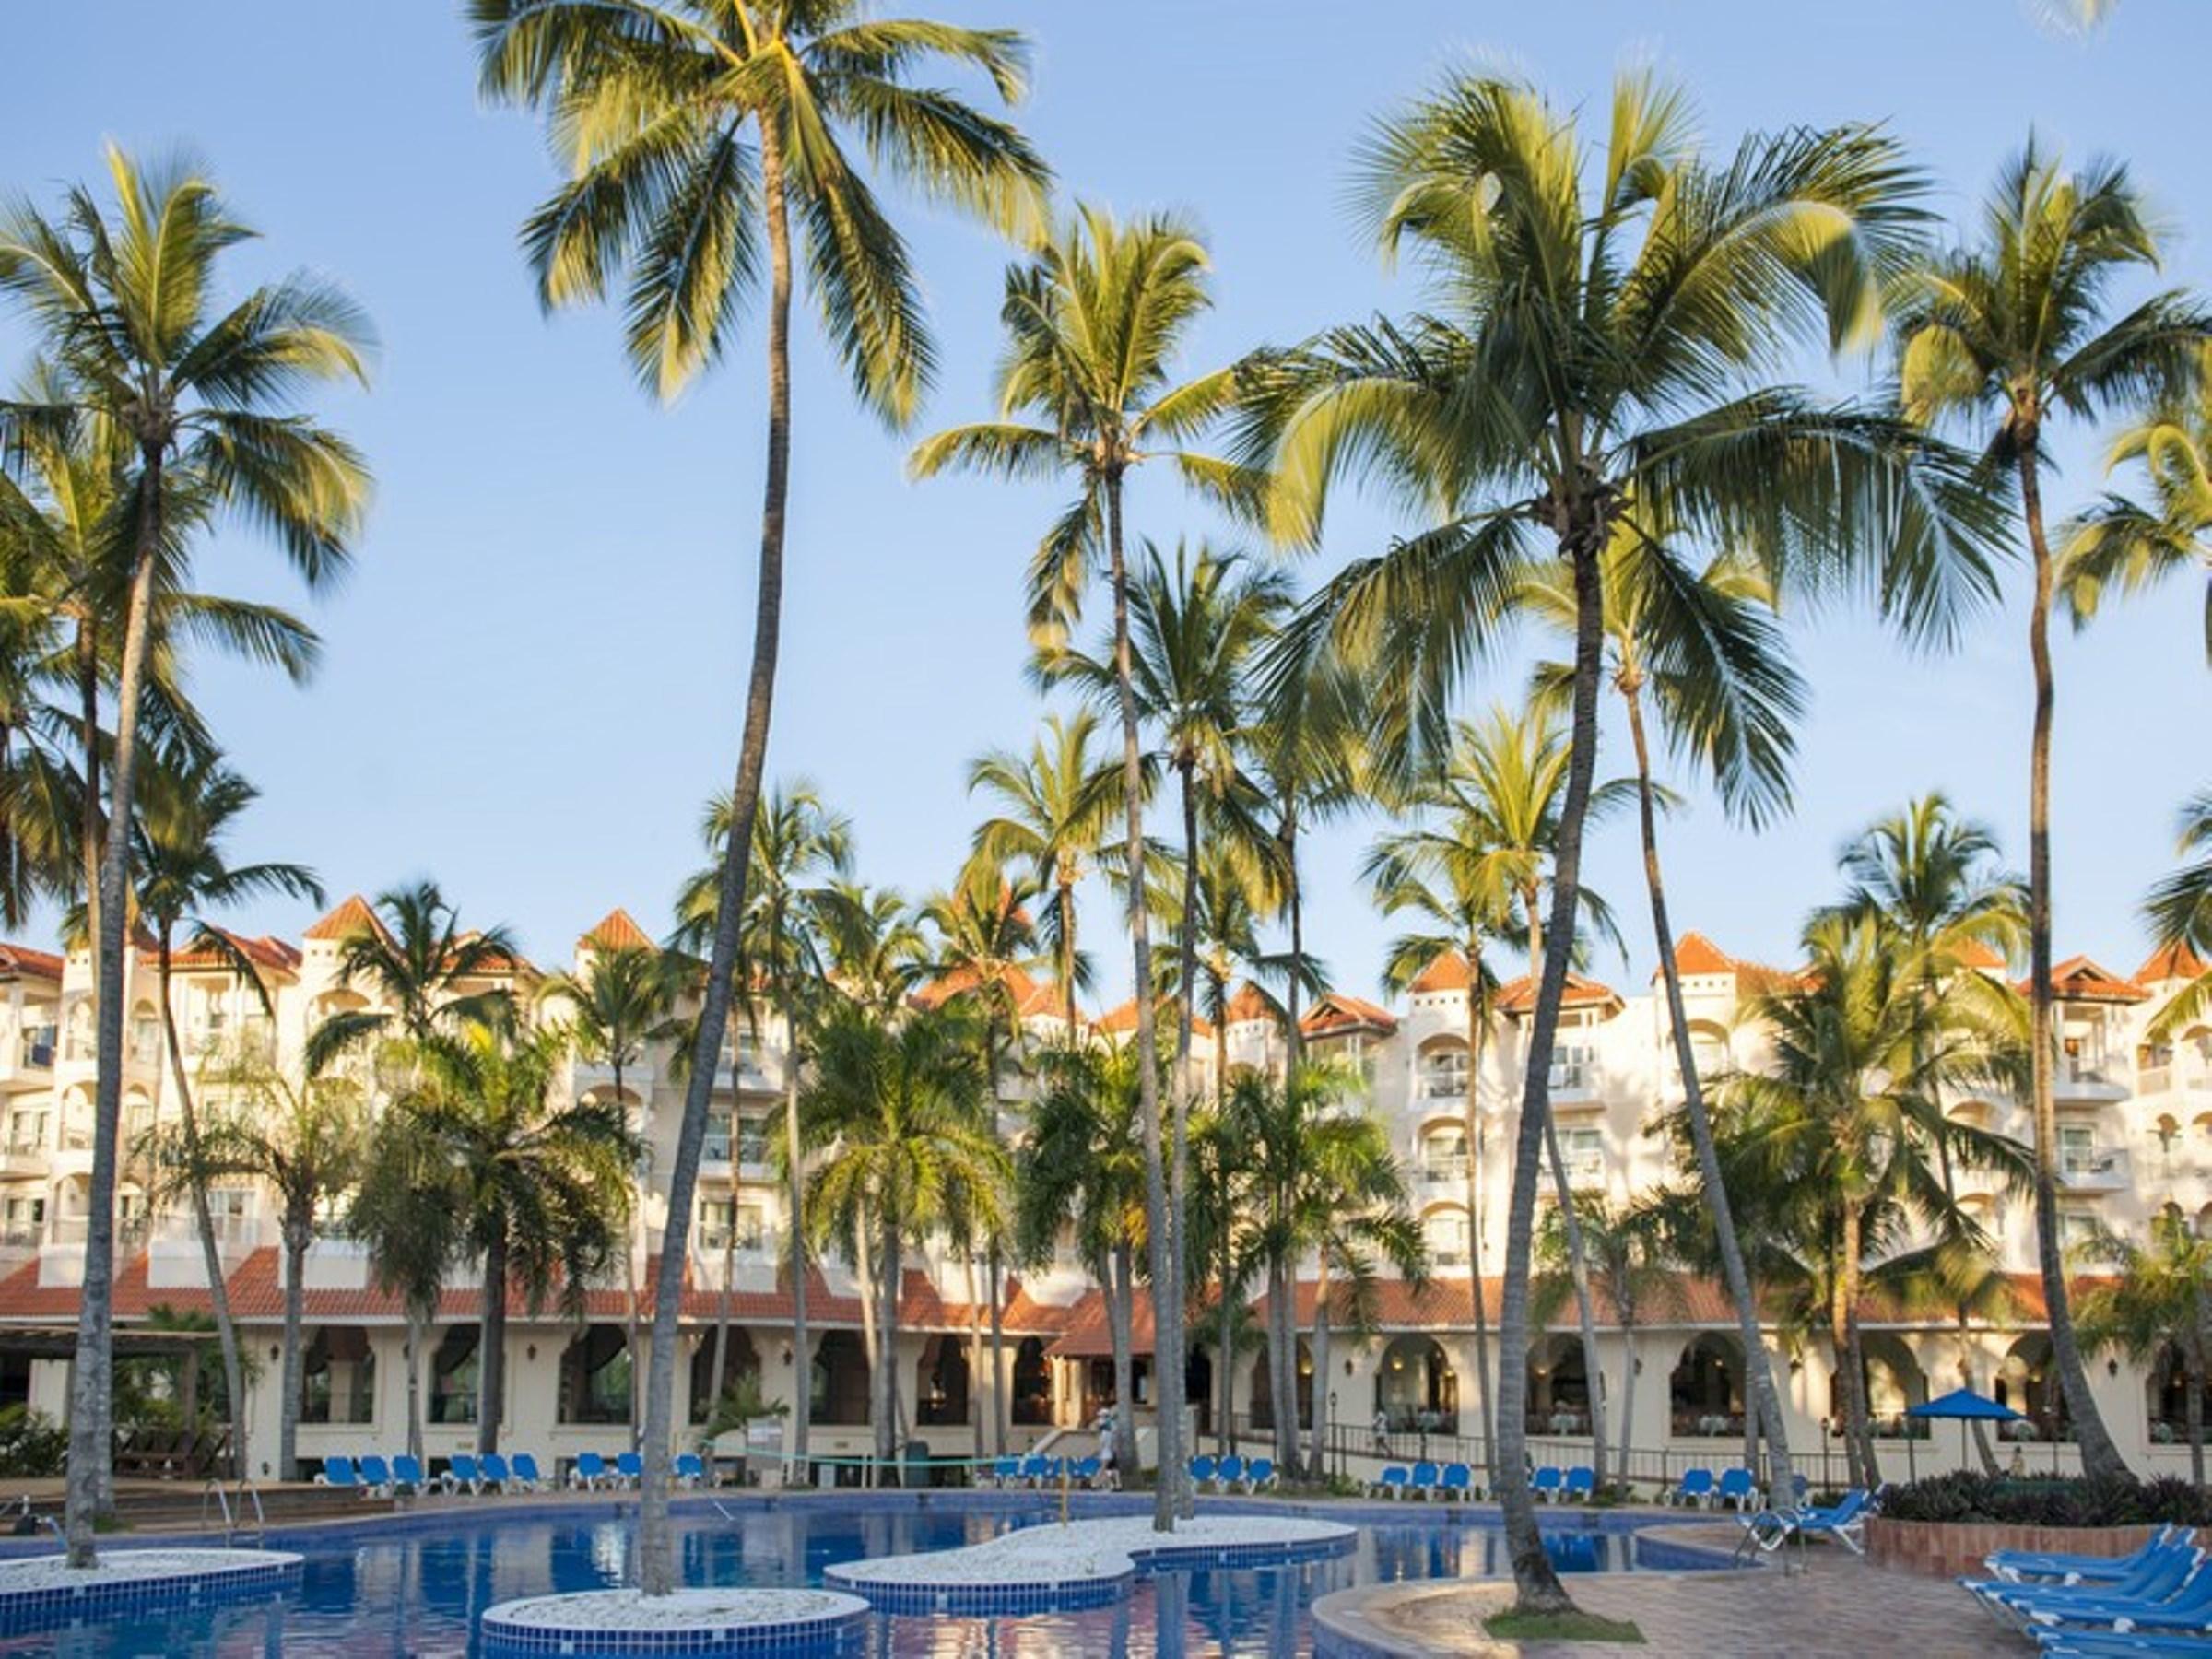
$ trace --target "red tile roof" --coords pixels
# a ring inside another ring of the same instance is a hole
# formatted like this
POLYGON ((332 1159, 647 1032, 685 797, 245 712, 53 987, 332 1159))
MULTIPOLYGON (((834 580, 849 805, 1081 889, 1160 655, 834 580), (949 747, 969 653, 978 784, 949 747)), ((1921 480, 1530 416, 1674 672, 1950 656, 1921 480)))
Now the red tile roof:
POLYGON ((579 947, 606 951, 653 948, 653 942, 625 909, 617 906, 578 939, 579 947))
POLYGON ((303 938, 321 941, 341 941, 365 931, 386 932, 382 924, 366 899, 357 893, 348 896, 335 908, 304 930, 303 938))
POLYGON ((65 962, 61 956, 14 943, 0 942, 0 973, 59 981, 63 975, 65 962))
POLYGON ((2155 950, 2131 977, 2137 985, 2149 985, 2176 981, 2194 981, 2207 971, 2207 964, 2185 943, 2178 942, 2155 950))
POLYGON ((1677 971, 1685 975, 1712 975, 1734 973, 1738 966, 1735 959, 1720 949, 1710 938, 1699 932, 1692 931, 1680 935, 1676 944, 1675 961, 1677 971))
MULTIPOLYGON (((210 928, 259 969, 291 974, 302 960, 300 951, 287 942, 270 935, 248 937, 218 928, 210 928)), ((186 949, 176 952, 171 958, 172 969, 187 971, 208 969, 229 971, 232 966, 230 959, 212 949, 186 949)))
MULTIPOLYGON (((1132 998, 1099 1016, 1094 1023, 1098 1030, 1108 1035, 1118 1035, 1135 1031, 1137 1024, 1137 1009, 1135 1000, 1132 998)), ((1161 1029, 1171 1030, 1174 1023, 1175 1003, 1164 997, 1156 1007, 1156 1020, 1161 1029)), ((1205 1017, 1193 1013, 1193 1030, 1197 1036, 1211 1037, 1213 1029, 1205 1017)))
POLYGON ((1415 994, 1437 993, 1466 990, 1470 983, 1470 974, 1465 955, 1449 950, 1435 957, 1412 982, 1408 989, 1415 994))
MULTIPOLYGON (((1561 1005, 1568 1007, 1620 1006, 1621 999, 1611 987, 1570 971, 1561 1005)), ((1532 1013, 1536 1000, 1537 982, 1532 975, 1522 975, 1501 986, 1495 999, 1495 1005, 1499 1012, 1510 1016, 1532 1013)))
MULTIPOLYGON (((943 975, 914 992, 913 1002, 925 1008, 935 1008, 976 990, 980 982, 971 968, 962 966, 943 975)), ((1033 977, 1018 967, 1009 965, 1001 970, 1000 981, 1018 1011, 1035 996, 1039 985, 1033 977)))
MULTIPOLYGON (((2147 1000, 2150 994, 2134 982, 2116 977, 2085 955, 2078 955, 2053 966, 2052 982, 2054 998, 2060 1001, 2085 1002, 2135 1003, 2147 1000)), ((2015 987, 2024 995, 2030 994, 2030 979, 2022 978, 2015 987)))
POLYGON ((1224 1012, 1226 1023, 1231 1025, 1253 1022, 1276 1020, 1279 1015, 1257 987, 1249 982, 1243 982, 1236 988, 1229 999, 1224 1012))
POLYGON ((1324 1037, 1370 1029, 1386 1034, 1395 1031, 1398 1022, 1393 1015, 1376 1005, 1341 993, 1331 993, 1322 996, 1300 1020, 1300 1030, 1310 1037, 1324 1037))
POLYGON ((1960 966, 1971 970, 2001 971, 2007 966, 2005 958, 1987 946, 1978 941, 1967 940, 1960 945, 1953 954, 1960 966))

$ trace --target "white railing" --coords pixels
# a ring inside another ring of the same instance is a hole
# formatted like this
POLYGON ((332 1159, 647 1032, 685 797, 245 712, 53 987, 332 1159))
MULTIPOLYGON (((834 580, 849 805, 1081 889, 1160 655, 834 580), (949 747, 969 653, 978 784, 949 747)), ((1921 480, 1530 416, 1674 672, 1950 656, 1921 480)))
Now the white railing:
POLYGON ((1426 1099, 1465 1099, 1468 1077, 1465 1070, 1453 1071, 1430 1071, 1423 1074, 1421 1094, 1426 1099))

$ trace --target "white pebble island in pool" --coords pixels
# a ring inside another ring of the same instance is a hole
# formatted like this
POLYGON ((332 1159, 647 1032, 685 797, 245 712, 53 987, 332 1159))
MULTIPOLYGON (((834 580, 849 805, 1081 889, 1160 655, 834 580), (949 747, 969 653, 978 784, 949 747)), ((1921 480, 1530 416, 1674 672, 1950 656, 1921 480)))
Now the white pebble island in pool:
POLYGON ((1336 1523, 1271 1514, 1203 1514, 1179 1523, 1172 1534, 1155 1533, 1148 1515, 1082 1520, 1064 1525, 1050 1522, 1018 1528, 973 1546, 948 1550, 871 1559, 832 1567, 824 1574, 830 1582, 858 1589, 940 1587, 956 1590, 1004 1585, 1065 1584, 1124 1578, 1147 1557, 1190 1557, 1195 1564, 1222 1551, 1281 1549, 1288 1553, 1330 1546, 1353 1538, 1355 1529, 1336 1523))
POLYGON ((736 1633, 771 1627, 837 1624, 867 1613, 867 1605, 857 1596, 807 1589, 681 1589, 663 1596, 648 1596, 637 1589, 618 1589, 526 1598, 497 1605, 482 1615, 488 1636, 502 1630, 570 1631, 594 1637, 642 1632, 736 1633))
POLYGON ((96 1567, 72 1570, 61 1555, 0 1561, 0 1602, 12 1595, 92 1589, 107 1590, 183 1580, 219 1581, 239 1574, 299 1567, 304 1559, 296 1554, 264 1549, 181 1548, 101 1549, 96 1567))

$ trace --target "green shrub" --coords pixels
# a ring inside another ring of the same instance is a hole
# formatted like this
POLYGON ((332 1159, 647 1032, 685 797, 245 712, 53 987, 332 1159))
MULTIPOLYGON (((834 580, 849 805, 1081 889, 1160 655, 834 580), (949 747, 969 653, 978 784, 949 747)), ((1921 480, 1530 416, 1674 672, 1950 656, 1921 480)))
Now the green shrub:
POLYGON ((2170 1523, 2212 1527, 2212 1497, 2177 1477, 2164 1477, 2146 1482, 2130 1477, 2022 1479, 1960 1470, 1895 1488, 1883 1499, 1882 1514, 1897 1520, 2090 1527, 2170 1523))
POLYGON ((62 1475, 65 1468, 68 1438, 66 1430, 45 1417, 21 1405, 0 1409, 0 1477, 43 1477, 62 1475))

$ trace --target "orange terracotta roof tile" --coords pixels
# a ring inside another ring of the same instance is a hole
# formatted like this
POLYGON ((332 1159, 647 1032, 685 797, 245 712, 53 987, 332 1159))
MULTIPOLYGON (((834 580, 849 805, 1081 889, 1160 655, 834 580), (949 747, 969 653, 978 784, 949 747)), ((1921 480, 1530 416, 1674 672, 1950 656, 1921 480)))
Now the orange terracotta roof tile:
POLYGON ((1968 940, 1961 944, 1953 954, 1960 966, 1971 970, 2001 971, 2006 967, 2006 959, 1994 950, 1979 941, 1968 940))
POLYGON ((320 941, 340 941, 366 931, 382 933, 387 931, 366 899, 357 893, 348 896, 335 908, 304 930, 303 938, 320 941))
POLYGON ((2194 981, 2207 972, 2207 964, 2183 941, 2154 950, 2132 977, 2137 985, 2148 985, 2177 981, 2194 981))
POLYGON ((1466 957, 1461 952, 1448 951, 1435 957, 1412 982, 1408 990, 1415 994, 1463 991, 1468 988, 1471 979, 1466 957))
MULTIPOLYGON (((972 970, 963 966, 943 975, 914 992, 912 1001, 925 1008, 935 1008, 974 992, 978 986, 978 977, 972 970)), ((1033 996, 1038 988, 1036 980, 1018 967, 1009 965, 1001 970, 1000 982, 1018 1010, 1033 996)))
POLYGON ((1398 1021, 1388 1011, 1372 1003, 1340 993, 1331 993, 1320 998, 1300 1020, 1300 1030, 1309 1036, 1327 1036, 1368 1028, 1386 1034, 1396 1030, 1398 1021))
POLYGON ((1257 987, 1248 981, 1240 984, 1230 997, 1225 1009, 1225 1023, 1231 1025, 1262 1021, 1274 1021, 1278 1018, 1277 1011, 1257 987))
POLYGON ((625 909, 618 906, 578 938, 579 947, 607 951, 653 948, 653 942, 625 909))
MULTIPOLYGON (((253 939, 216 927, 207 931, 218 934, 258 969, 290 974, 299 965, 301 954, 287 942, 266 935, 253 939)), ((229 971, 233 965, 229 958, 212 948, 178 950, 171 958, 172 969, 188 971, 211 969, 229 971)))
MULTIPOLYGON (((2053 995, 2058 1001, 2134 1003, 2147 1000, 2150 994, 2136 983, 2116 977, 2085 955, 2077 955, 2054 965, 2052 971, 2053 995)), ((2030 994, 2030 981, 2023 977, 2015 986, 2023 996, 2030 994)))
MULTIPOLYGON (((1570 971, 1562 998, 1563 1007, 1599 1007, 1621 1006, 1621 998, 1610 986, 1570 971)), ((1494 1004, 1500 1013, 1511 1016, 1530 1014, 1534 1009, 1539 982, 1533 975, 1521 975, 1500 988, 1494 1004)))
POLYGON ((1677 971, 1685 975, 1715 975, 1734 972, 1737 966, 1735 959, 1721 950, 1710 938, 1699 932, 1691 931, 1681 935, 1676 944, 1675 959, 1677 971))
POLYGON ((65 970, 65 959, 59 955, 12 943, 0 942, 0 973, 59 981, 65 970))
MULTIPOLYGON (((1137 1026, 1137 1006, 1135 999, 1131 998, 1109 1010, 1093 1022, 1096 1030, 1105 1035, 1117 1036, 1135 1032, 1137 1026)), ((1162 998, 1156 1007, 1156 1020, 1159 1030, 1170 1030, 1173 1029, 1175 1006, 1170 999, 1162 998)), ((1194 1013, 1192 1022, 1194 1034, 1210 1038, 1214 1028, 1203 1016, 1194 1013)))

